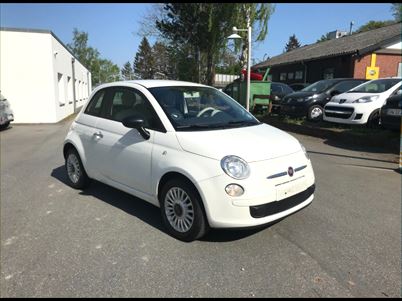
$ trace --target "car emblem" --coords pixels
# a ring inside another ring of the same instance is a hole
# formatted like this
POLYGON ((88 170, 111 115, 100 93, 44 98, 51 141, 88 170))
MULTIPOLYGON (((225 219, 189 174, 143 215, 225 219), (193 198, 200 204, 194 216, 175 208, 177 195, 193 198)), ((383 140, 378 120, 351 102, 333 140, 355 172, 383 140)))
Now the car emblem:
POLYGON ((347 100, 345 99, 340 99, 339 103, 341 104, 345 102, 347 100))
POLYGON ((294 169, 291 167, 289 167, 288 170, 288 174, 291 178, 292 177, 294 173, 294 169))

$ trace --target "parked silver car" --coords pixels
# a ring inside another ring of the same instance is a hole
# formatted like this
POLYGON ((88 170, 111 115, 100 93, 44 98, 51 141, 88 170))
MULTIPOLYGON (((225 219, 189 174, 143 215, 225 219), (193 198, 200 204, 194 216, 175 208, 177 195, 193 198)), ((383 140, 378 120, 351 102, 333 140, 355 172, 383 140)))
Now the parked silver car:
POLYGON ((6 128, 9 126, 10 122, 14 120, 14 116, 13 112, 10 108, 10 105, 7 99, 0 93, 0 128, 1 130, 6 128))

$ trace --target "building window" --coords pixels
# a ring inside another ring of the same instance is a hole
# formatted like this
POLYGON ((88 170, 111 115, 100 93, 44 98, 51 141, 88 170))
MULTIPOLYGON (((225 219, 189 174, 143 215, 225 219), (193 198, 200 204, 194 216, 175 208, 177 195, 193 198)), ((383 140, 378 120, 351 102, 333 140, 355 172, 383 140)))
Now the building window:
POLYGON ((295 79, 303 79, 303 71, 296 71, 295 74, 295 79))
POLYGON ((64 106, 65 104, 65 93, 64 84, 63 75, 59 73, 57 73, 58 79, 58 96, 59 106, 64 106))
POLYGON ((69 104, 71 104, 73 99, 73 90, 72 81, 70 76, 67 76, 67 102, 68 100, 69 104))
POLYGON ((294 73, 292 72, 287 74, 289 80, 292 80, 294 77, 294 73))
POLYGON ((286 80, 286 75, 288 74, 284 73, 280 73, 280 81, 282 81, 286 80))
POLYGON ((325 69, 324 70, 323 75, 323 79, 330 79, 334 78, 334 68, 327 68, 325 69))

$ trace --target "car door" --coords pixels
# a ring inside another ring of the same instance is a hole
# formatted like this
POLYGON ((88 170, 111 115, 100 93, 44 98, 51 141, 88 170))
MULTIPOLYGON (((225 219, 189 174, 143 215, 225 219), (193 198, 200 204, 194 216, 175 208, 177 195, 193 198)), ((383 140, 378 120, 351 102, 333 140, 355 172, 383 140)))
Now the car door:
POLYGON ((96 155, 96 147, 98 143, 99 139, 97 129, 97 123, 99 119, 102 115, 105 108, 105 99, 106 89, 103 89, 96 92, 89 102, 85 109, 79 116, 75 122, 76 123, 75 130, 79 137, 83 147, 86 159, 85 166, 87 172, 91 177, 96 179, 99 177, 98 170, 98 159, 99 159, 96 155))
POLYGON ((106 97, 106 111, 104 117, 98 120, 97 127, 100 137, 97 147, 97 154, 101 161, 99 166, 99 170, 103 178, 108 182, 112 184, 119 184, 141 193, 151 194, 151 159, 153 144, 155 130, 162 130, 163 126, 151 105, 144 95, 139 91, 132 87, 112 87, 106 97), (122 120, 128 117, 134 117, 143 118, 146 130, 151 134, 148 140, 141 136, 137 129, 127 128, 122 124, 122 120))

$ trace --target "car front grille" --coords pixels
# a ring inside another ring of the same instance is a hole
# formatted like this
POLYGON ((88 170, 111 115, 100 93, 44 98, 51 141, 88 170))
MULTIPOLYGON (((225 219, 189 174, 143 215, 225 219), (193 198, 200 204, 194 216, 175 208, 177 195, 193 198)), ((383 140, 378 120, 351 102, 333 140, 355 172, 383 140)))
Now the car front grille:
POLYGON ((282 212, 294 207, 304 202, 314 193, 315 189, 315 185, 314 184, 302 192, 287 198, 269 203, 261 205, 255 206, 250 206, 250 213, 253 218, 261 218, 282 212))
POLYGON ((354 109, 350 107, 332 106, 326 106, 325 109, 325 116, 330 117, 345 119, 347 119, 351 117, 354 111, 354 109))

